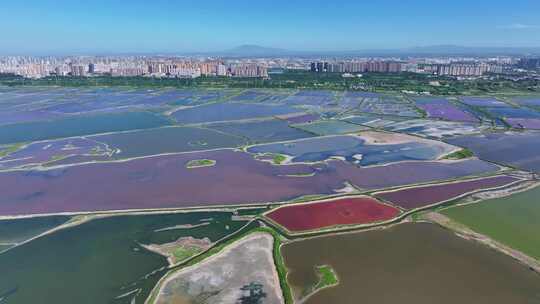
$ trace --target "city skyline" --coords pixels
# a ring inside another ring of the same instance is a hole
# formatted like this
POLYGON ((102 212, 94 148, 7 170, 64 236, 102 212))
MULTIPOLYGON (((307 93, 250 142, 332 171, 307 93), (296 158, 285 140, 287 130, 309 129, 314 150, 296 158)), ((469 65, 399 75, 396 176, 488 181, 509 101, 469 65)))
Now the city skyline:
POLYGON ((540 7, 537 1, 516 0, 512 2, 483 0, 471 2, 461 0, 444 3, 421 0, 405 3, 393 0, 385 0, 374 3, 359 3, 352 1, 343 1, 338 5, 321 1, 274 1, 270 3, 254 3, 242 0, 231 3, 227 1, 199 1, 195 3, 184 1, 131 1, 127 4, 119 1, 94 1, 87 3, 72 1, 46 1, 29 0, 18 2, 11 1, 4 4, 0 16, 0 25, 4 30, 0 54, 14 55, 19 54, 46 55, 70 54, 167 53, 218 52, 246 44, 299 51, 344 51, 374 49, 398 49, 436 45, 456 45, 476 47, 540 47, 540 25, 536 13, 540 7))

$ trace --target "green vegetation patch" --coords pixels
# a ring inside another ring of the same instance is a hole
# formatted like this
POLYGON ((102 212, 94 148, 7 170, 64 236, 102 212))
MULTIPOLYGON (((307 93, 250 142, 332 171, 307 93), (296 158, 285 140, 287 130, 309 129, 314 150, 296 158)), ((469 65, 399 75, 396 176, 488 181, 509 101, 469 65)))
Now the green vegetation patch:
POLYGON ((186 168, 190 169, 194 168, 207 167, 213 166, 217 163, 216 162, 215 160, 205 159, 200 159, 198 160, 193 160, 189 161, 186 165, 186 168))
POLYGON ((176 248, 172 253, 176 261, 181 261, 185 260, 202 252, 204 249, 199 247, 193 246, 189 246, 183 247, 185 246, 181 246, 177 248, 176 248))
POLYGON ((444 157, 444 159, 448 159, 455 160, 469 158, 474 156, 474 153, 470 150, 465 148, 460 150, 449 154, 444 157))
POLYGON ((272 158, 273 163, 278 165, 281 164, 287 160, 287 157, 281 154, 274 154, 273 153, 272 158))
POLYGON ((198 140, 196 141, 188 142, 188 145, 194 147, 204 147, 208 146, 208 142, 207 142, 203 140, 198 140))
POLYGON ((537 94, 540 88, 537 80, 533 79, 514 80, 504 79, 483 79, 459 80, 452 77, 403 72, 404 73, 364 73, 362 78, 356 77, 344 78, 341 73, 313 73, 308 71, 286 70, 280 74, 273 74, 270 79, 254 78, 202 77, 193 79, 175 78, 122 77, 103 76, 99 77, 47 77, 39 79, 27 79, 17 76, 5 76, 0 79, 0 84, 11 86, 45 86, 86 87, 115 86, 151 88, 163 88, 167 87, 186 88, 264 88, 297 89, 355 90, 364 90, 378 92, 399 92, 403 91, 416 92, 429 92, 433 95, 451 95, 460 96, 464 95, 509 94, 519 95, 530 94, 537 94), (436 81, 439 86, 432 86, 436 81))
POLYGON ((8 155, 17 151, 23 146, 24 146, 24 143, 18 143, 20 144, 15 144, 2 147, 0 147, 0 158, 8 156, 8 155))
POLYGON ((287 273, 288 271, 281 253, 282 238, 280 234, 274 230, 266 227, 261 227, 260 230, 265 231, 273 235, 274 241, 273 252, 274 262, 277 270, 285 304, 293 304, 294 302, 291 289, 287 281, 287 273))
POLYGON ((517 193, 507 197, 492 199, 475 204, 453 207, 440 212, 456 221, 465 225, 476 232, 489 236, 491 238, 518 250, 536 259, 540 259, 540 222, 540 186, 524 192, 517 193))
POLYGON ((337 285, 339 282, 338 278, 335 272, 331 266, 327 265, 321 265, 323 266, 318 266, 315 268, 318 276, 319 277, 319 281, 317 285, 315 287, 315 291, 320 289, 337 285))
POLYGON ((315 284, 310 286, 306 289, 304 291, 300 296, 299 301, 302 302, 306 301, 306 299, 313 295, 322 289, 338 285, 339 281, 337 276, 333 268, 329 265, 321 265, 315 267, 315 271, 319 281, 315 284))

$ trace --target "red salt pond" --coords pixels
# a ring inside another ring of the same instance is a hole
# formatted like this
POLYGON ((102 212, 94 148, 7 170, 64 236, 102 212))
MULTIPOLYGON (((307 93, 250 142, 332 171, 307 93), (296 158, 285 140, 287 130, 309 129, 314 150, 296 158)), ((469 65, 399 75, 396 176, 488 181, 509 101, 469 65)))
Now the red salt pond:
POLYGON ((406 189, 375 194, 376 197, 390 202, 405 209, 412 209, 427 206, 438 203, 457 198, 462 195, 472 192, 484 189, 495 188, 505 186, 520 180, 520 179, 504 175, 497 176, 460 182, 436 185, 425 186, 406 189))
POLYGON ((383 204, 372 198, 368 197, 357 197, 353 198, 348 198, 304 204, 292 205, 279 208, 266 214, 266 216, 285 228, 289 231, 296 232, 305 231, 341 225, 366 224, 389 220, 399 215, 400 211, 396 208, 383 204))

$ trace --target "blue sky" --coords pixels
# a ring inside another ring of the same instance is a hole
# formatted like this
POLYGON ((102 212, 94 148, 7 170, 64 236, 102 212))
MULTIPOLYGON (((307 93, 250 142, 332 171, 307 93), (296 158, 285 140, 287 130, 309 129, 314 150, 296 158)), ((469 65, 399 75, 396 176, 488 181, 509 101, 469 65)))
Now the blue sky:
POLYGON ((165 52, 216 51, 244 44, 252 44, 297 50, 347 50, 381 48, 397 48, 432 45, 449 44, 472 46, 540 46, 540 1, 536 0, 348 0, 271 0, 267 1, 249 0, 208 0, 186 1, 146 0, 54 0, 3 0, 0 9, 0 53, 28 53, 165 52))

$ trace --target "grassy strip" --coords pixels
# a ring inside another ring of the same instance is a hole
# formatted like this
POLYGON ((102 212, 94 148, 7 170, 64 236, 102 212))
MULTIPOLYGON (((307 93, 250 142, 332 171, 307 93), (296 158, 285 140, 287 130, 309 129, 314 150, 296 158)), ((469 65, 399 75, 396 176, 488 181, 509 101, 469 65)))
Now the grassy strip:
POLYGON ((139 88, 164 88, 168 87, 185 88, 231 88, 240 89, 253 88, 304 89, 348 90, 365 90, 379 92, 400 92, 404 91, 419 92, 429 92, 433 95, 449 95, 460 96, 465 95, 508 94, 532 94, 540 91, 540 87, 537 80, 531 78, 516 81, 505 79, 488 79, 458 80, 452 77, 420 74, 404 72, 400 73, 363 73, 363 77, 344 78, 341 73, 313 73, 308 71, 286 70, 281 74, 273 74, 269 79, 253 78, 209 77, 185 78, 115 77, 106 76, 92 77, 65 77, 51 76, 39 79, 27 79, 14 75, 0 75, 0 84, 8 86, 43 86, 88 87, 117 86, 139 88), (430 85, 435 81, 439 82, 440 86, 430 85))
POLYGON ((411 214, 411 220, 414 222, 419 222, 423 220, 424 220, 423 214, 425 213, 423 212, 419 212, 411 214))
POLYGON ((260 229, 271 234, 274 239, 273 253, 274 261, 278 274, 280 285, 282 291, 285 304, 293 304, 294 302, 291 289, 287 281, 287 273, 288 271, 281 253, 281 244, 282 246, 281 235, 273 229, 266 227, 259 228, 260 229))
POLYGON ((197 254, 202 253, 203 249, 196 247, 187 247, 179 246, 181 247, 175 249, 172 253, 172 255, 174 258, 175 262, 177 262, 185 260, 197 254))
POLYGON ((186 168, 190 169, 193 168, 206 167, 213 166, 217 163, 216 162, 215 160, 205 159, 200 159, 198 160, 193 160, 189 161, 186 165, 186 168))
POLYGON ((456 160, 469 158, 474 156, 474 153, 470 150, 465 148, 460 150, 449 154, 444 157, 444 159, 447 159, 456 160))
POLYGON ((24 143, 19 143, 21 144, 16 144, 10 145, 0 150, 0 158, 5 157, 12 153, 16 152, 18 150, 23 146, 24 146, 24 143))

